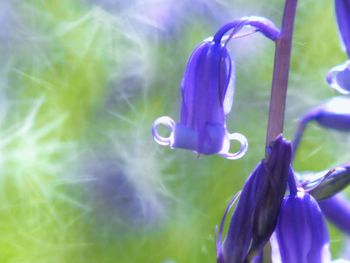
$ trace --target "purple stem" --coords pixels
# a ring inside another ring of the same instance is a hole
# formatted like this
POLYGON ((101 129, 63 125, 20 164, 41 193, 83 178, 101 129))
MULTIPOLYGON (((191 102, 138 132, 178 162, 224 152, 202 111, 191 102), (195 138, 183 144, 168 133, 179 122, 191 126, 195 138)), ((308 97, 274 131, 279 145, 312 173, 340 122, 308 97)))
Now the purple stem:
POLYGON ((276 46, 274 66, 272 85, 270 100, 269 115, 266 142, 268 146, 279 134, 283 133, 284 116, 287 90, 288 86, 288 81, 290 62, 294 21, 297 4, 297 0, 286 0, 285 5, 280 38, 276 42, 276 46))
POLYGON ((257 32, 260 32, 267 37, 272 40, 275 41, 279 38, 280 34, 280 32, 278 28, 269 20, 263 17, 251 16, 247 16, 249 17, 244 17, 242 18, 226 24, 214 35, 213 40, 216 43, 220 43, 225 34, 232 29, 236 29, 238 32, 242 27, 246 26, 249 26, 255 28, 257 32))
MULTIPOLYGON (((291 53, 293 30, 297 4, 297 0, 286 0, 284 10, 282 21, 282 26, 280 36, 276 43, 274 67, 269 110, 268 124, 266 138, 266 150, 268 145, 280 134, 283 133, 284 116, 288 83, 289 72, 291 53)), ((295 179, 289 176, 288 183, 290 188, 294 189, 294 185, 295 179)), ((268 253, 269 249, 268 245, 266 245, 263 251, 268 253)), ((268 155, 267 151, 265 155, 268 155)))

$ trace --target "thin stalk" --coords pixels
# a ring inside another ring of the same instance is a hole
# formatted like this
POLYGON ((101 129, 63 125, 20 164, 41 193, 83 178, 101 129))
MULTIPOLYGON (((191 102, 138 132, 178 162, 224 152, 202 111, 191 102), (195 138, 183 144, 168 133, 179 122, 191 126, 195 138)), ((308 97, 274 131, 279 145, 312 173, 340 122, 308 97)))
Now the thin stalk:
MULTIPOLYGON (((270 99, 268 123, 266 138, 266 147, 280 134, 283 132, 286 98, 288 86, 289 70, 290 66, 292 42, 295 16, 297 4, 297 0, 285 0, 284 15, 283 13, 281 32, 279 39, 275 42, 276 44, 274 66, 272 84, 270 99)), ((271 248, 268 243, 264 248, 262 254, 263 262, 271 262, 271 248)))
POLYGON ((268 124, 266 139, 266 145, 268 146, 279 134, 283 133, 284 118, 286 98, 290 63, 293 31, 294 26, 294 22, 297 4, 297 0, 286 0, 283 14, 281 32, 280 38, 276 41, 276 45, 274 65, 272 85, 270 101, 268 124))

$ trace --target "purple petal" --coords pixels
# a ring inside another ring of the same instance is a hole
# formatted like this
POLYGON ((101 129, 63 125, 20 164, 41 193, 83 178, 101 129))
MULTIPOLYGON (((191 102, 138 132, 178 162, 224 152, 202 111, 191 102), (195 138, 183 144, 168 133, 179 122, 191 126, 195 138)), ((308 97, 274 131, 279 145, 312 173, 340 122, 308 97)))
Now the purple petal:
POLYGON ((346 97, 335 97, 328 101, 324 104, 320 106, 315 110, 308 113, 308 121, 314 120, 315 121, 322 126, 340 131, 350 131, 350 98, 346 97))
POLYGON ((226 219, 227 216, 232 207, 237 200, 240 194, 240 192, 239 192, 232 198, 227 207, 224 214, 219 229, 216 225, 216 249, 217 259, 217 263, 224 263, 224 259, 222 241, 222 236, 226 219))
POLYGON ((335 226, 349 235, 350 235, 350 204, 348 200, 343 196, 339 194, 329 198, 318 202, 322 211, 329 221, 333 223, 335 226))
POLYGON ((299 191, 298 194, 286 197, 283 202, 277 226, 275 231, 276 235, 277 246, 273 246, 278 249, 282 262, 315 263, 329 262, 330 258, 329 245, 329 236, 327 227, 320 209, 317 203, 311 195, 299 191))
POLYGON ((343 45, 343 47, 347 53, 350 58, 350 2, 347 0, 335 0, 335 9, 338 27, 340 35, 343 45))
POLYGON ((259 163, 245 184, 236 208, 233 214, 223 247, 224 263, 239 262, 244 262, 250 252, 253 254, 261 248, 269 239, 275 227, 278 214, 286 187, 291 160, 291 145, 280 136, 276 140, 270 147, 268 158, 259 163))
POLYGON ((295 154, 298 149, 301 140, 307 126, 310 122, 314 121, 325 128, 332 129, 339 131, 348 132, 350 131, 350 98, 346 97, 336 97, 329 100, 325 103, 312 109, 308 112, 299 120, 299 124, 295 135, 293 141, 293 154, 295 154))
POLYGON ((318 201, 329 198, 334 195, 346 188, 350 183, 350 164, 349 163, 339 166, 333 169, 315 173, 300 174, 299 178, 304 189, 305 189, 318 201))
MULTIPOLYGON (((227 132, 225 118, 230 111, 232 105, 234 89, 233 64, 229 50, 223 44, 217 44, 210 40, 206 40, 195 48, 188 62, 181 85, 182 95, 182 104, 180 121, 176 126, 174 132, 174 142, 171 146, 177 148, 182 148, 192 150, 200 154, 208 154, 221 153, 225 156, 229 148, 230 134, 227 132)), ((241 157, 246 150, 246 139, 242 137, 231 137, 238 140, 241 144, 241 149, 236 155, 232 155, 232 159, 241 157)))

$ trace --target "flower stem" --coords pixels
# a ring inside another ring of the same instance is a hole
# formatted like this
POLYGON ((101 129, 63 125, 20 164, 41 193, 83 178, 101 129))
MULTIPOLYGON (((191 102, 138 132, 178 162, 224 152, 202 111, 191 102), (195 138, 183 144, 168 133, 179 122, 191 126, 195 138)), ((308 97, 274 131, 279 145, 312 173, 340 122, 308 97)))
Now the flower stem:
POLYGON ((281 34, 279 38, 276 42, 276 46, 274 66, 272 85, 270 101, 268 124, 266 139, 266 145, 268 146, 277 136, 283 132, 284 118, 285 107, 288 84, 288 79, 291 53, 293 29, 297 4, 297 0, 286 0, 282 22, 281 34))
MULTIPOLYGON (((268 123, 266 138, 266 147, 280 134, 283 133, 284 118, 289 72, 291 53, 293 30, 297 4, 297 0, 286 0, 285 3, 284 12, 282 20, 282 25, 280 37, 276 42, 275 56, 273 76, 270 100, 268 123)), ((268 243, 264 248, 262 253, 264 260, 263 262, 271 262, 271 248, 268 243)))

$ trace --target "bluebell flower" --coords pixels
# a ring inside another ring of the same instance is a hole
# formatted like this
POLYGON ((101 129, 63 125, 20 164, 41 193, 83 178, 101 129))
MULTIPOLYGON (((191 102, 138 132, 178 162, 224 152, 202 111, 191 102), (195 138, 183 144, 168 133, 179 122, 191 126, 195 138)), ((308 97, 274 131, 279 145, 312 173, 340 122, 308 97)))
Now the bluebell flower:
POLYGON ((246 182, 240 195, 238 203, 232 217, 225 240, 222 243, 222 233, 225 220, 231 206, 230 204, 224 215, 217 238, 217 262, 222 263, 237 263, 244 262, 249 258, 254 257, 266 243, 269 239, 274 230, 280 208, 286 189, 288 178, 290 174, 291 154, 291 144, 285 140, 281 135, 273 142, 268 150, 268 157, 258 164, 246 182))
POLYGON ((152 131, 155 141, 162 145, 168 145, 173 148, 179 148, 191 150, 199 154, 219 154, 228 159, 237 159, 243 156, 247 150, 248 145, 244 136, 238 133, 229 133, 226 128, 226 117, 231 110, 233 101, 235 73, 234 72, 234 64, 230 53, 227 47, 227 42, 239 32, 245 25, 254 28, 253 32, 259 31, 272 40, 276 40, 279 34, 278 30, 269 20, 258 17, 245 17, 227 24, 220 28, 213 38, 206 39, 196 47, 189 58, 182 82, 181 86, 182 96, 182 101, 180 121, 176 124, 170 117, 160 117, 153 124, 152 131), (158 132, 157 127, 164 124, 170 131, 170 137, 162 137, 158 132), (231 139, 240 142, 240 148, 238 152, 234 153, 229 152, 231 139), (230 36, 225 35, 232 30, 230 36))
POLYGON ((161 144, 169 145, 175 148, 180 148, 192 150, 199 154, 228 153, 229 143, 231 139, 238 139, 242 145, 239 154, 234 157, 241 157, 245 152, 247 148, 247 143, 244 137, 239 134, 229 134, 226 129, 225 118, 231 109, 234 89, 234 75, 232 72, 234 67, 229 50, 225 46, 220 43, 216 43, 209 39, 204 41, 195 48, 188 62, 181 86, 182 94, 182 105, 180 122, 176 124, 168 117, 161 117, 155 121, 153 129, 153 134, 156 141, 161 144), (157 132, 156 127, 160 124, 168 126, 172 132, 170 138, 162 138, 157 132))
POLYGON ((274 236, 272 239, 273 257, 273 262, 294 263, 325 263, 330 262, 329 237, 327 226, 321 211, 315 199, 310 195, 301 190, 296 193, 284 198, 274 236))

